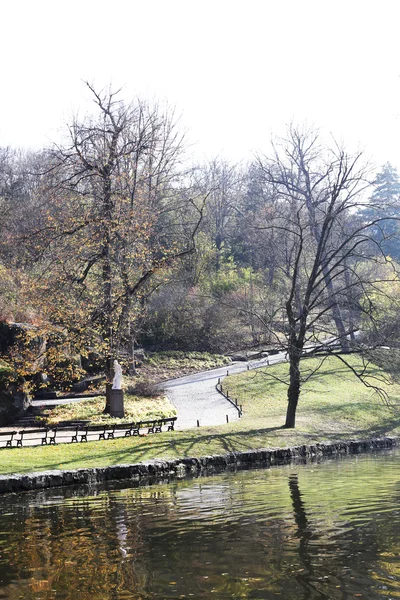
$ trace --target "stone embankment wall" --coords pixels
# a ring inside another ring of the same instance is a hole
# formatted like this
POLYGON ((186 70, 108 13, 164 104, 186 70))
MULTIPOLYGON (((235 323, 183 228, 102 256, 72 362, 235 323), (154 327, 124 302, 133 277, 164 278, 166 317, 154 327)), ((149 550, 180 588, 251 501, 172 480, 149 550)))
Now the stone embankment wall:
POLYGON ((129 465, 119 465, 101 468, 81 469, 66 471, 48 471, 39 473, 7 475, 0 476, 0 494, 35 490, 72 485, 93 485, 116 480, 130 480, 140 485, 194 476, 210 474, 227 470, 257 467, 268 467, 272 465, 287 464, 292 462, 359 453, 372 450, 394 448, 398 443, 398 438, 384 438, 364 441, 355 441, 310 445, 281 449, 261 449, 244 452, 198 458, 188 458, 172 460, 157 460, 129 465))

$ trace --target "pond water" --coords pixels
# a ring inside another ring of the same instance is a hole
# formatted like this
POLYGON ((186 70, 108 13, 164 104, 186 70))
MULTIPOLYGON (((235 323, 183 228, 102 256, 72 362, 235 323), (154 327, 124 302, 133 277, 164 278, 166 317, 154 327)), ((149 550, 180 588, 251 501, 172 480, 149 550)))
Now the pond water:
POLYGON ((46 599, 136 599, 202 598, 289 599, 400 599, 400 450, 313 463, 231 473, 173 483, 139 488, 123 483, 104 489, 64 489, 0 497, 0 598, 46 599))

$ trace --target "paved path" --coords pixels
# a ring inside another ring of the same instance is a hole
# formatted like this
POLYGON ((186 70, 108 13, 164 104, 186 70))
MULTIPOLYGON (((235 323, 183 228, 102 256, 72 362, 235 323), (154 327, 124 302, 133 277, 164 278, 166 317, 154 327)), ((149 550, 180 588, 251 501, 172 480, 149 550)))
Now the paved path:
MULTIPOLYGON (((202 427, 226 423, 228 417, 229 422, 239 420, 238 411, 229 401, 216 391, 216 385, 219 379, 226 378, 228 371, 229 375, 264 366, 285 360, 285 353, 280 353, 263 359, 246 362, 238 362, 219 368, 182 377, 178 379, 168 381, 163 383, 163 388, 166 392, 168 397, 177 409, 178 417, 176 424, 176 429, 187 429, 197 426, 197 420, 202 427)), ((225 383, 225 388, 229 386, 225 383)))

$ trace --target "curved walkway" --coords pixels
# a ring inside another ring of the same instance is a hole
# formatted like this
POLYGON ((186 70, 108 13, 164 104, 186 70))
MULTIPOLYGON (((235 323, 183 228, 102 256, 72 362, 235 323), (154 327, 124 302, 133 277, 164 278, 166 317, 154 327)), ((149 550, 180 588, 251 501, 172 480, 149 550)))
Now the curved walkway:
POLYGON ((178 417, 175 429, 186 429, 198 426, 210 426, 226 423, 228 417, 229 423, 238 419, 238 411, 229 401, 216 391, 216 386, 218 379, 222 379, 231 374, 239 373, 247 370, 265 366, 285 360, 285 353, 280 353, 263 359, 244 362, 238 362, 219 368, 186 376, 165 382, 162 386, 170 400, 177 409, 178 417))

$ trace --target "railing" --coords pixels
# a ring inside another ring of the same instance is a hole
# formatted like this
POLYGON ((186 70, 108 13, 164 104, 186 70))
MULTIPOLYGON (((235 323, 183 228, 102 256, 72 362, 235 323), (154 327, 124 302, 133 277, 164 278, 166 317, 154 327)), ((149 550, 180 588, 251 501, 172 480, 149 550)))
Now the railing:
MULTIPOLYGON (((221 381, 220 377, 216 385, 216 391, 226 398, 233 406, 237 409, 239 418, 242 416, 243 412, 243 405, 238 403, 237 397, 236 399, 235 399, 229 396, 229 391, 228 389, 224 390, 221 381)), ((229 375, 229 371, 227 371, 227 376, 229 375)))

